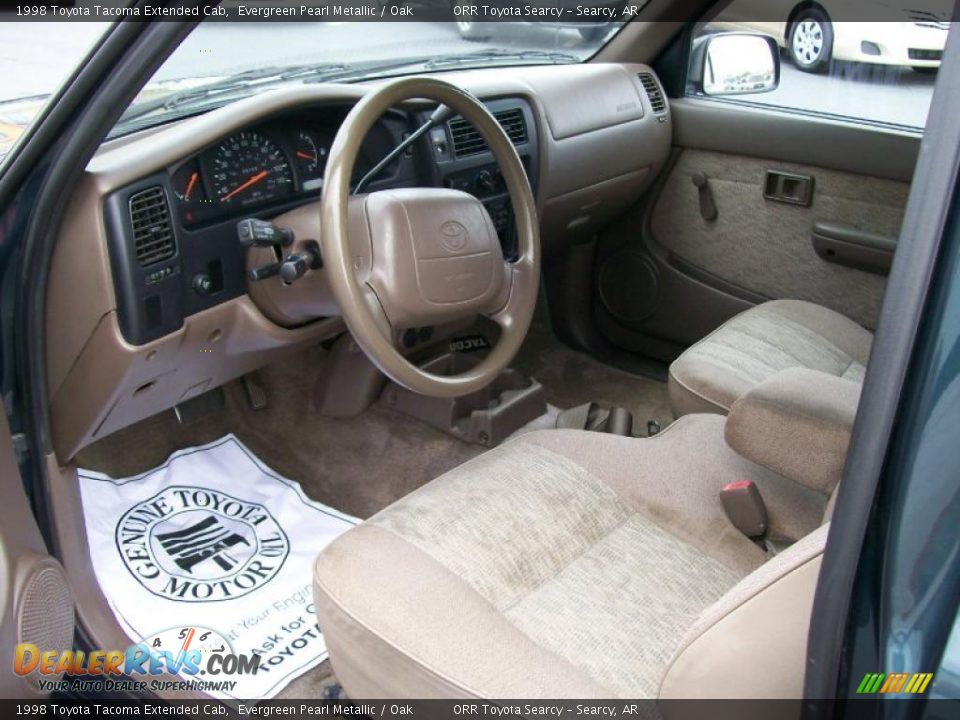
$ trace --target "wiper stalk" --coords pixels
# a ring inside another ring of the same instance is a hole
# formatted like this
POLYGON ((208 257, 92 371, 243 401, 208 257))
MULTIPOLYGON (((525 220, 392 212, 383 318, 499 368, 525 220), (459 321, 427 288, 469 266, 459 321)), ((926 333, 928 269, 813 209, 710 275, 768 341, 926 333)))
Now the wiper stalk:
POLYGON ((359 194, 363 188, 367 184, 409 147, 422 137, 434 127, 443 123, 453 116, 453 111, 445 105, 440 105, 423 125, 401 142, 394 150, 389 153, 367 173, 363 177, 356 185, 353 191, 354 195, 359 194))

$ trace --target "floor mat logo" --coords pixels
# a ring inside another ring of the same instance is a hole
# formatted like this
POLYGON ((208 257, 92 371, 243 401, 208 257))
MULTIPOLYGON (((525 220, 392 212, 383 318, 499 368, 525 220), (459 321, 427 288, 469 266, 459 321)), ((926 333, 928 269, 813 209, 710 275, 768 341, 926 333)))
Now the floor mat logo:
POLYGON ((271 580, 281 568, 289 552, 289 542, 286 535, 267 509, 261 504, 244 501, 223 493, 203 488, 171 487, 131 507, 119 520, 116 531, 117 548, 127 568, 143 586, 156 595, 173 600, 189 602, 209 602, 243 597, 271 580))

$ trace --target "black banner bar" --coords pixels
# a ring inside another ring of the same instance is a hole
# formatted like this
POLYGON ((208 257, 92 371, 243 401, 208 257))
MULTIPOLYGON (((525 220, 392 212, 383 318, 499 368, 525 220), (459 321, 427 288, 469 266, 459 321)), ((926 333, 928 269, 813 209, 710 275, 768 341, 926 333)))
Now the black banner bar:
MULTIPOLYGON (((466 21, 490 23, 516 22, 561 25, 619 23, 632 20, 683 21, 694 19, 689 16, 690 3, 680 1, 668 6, 660 1, 648 9, 649 0, 452 0, 224 0, 220 2, 139 2, 116 0, 65 0, 60 2, 23 2, 5 3, 0 14, 0 21, 105 22, 119 20, 154 22, 191 20, 213 22, 451 22, 466 21)), ((911 0, 893 0, 881 3, 862 0, 840 0, 830 3, 831 21, 910 22, 945 22, 953 19, 954 7, 952 0, 924 0, 922 13, 911 0)), ((740 9, 753 21, 786 21, 784 5, 774 2, 749 1, 740 9)), ((734 0, 732 8, 745 1, 734 0)))
POLYGON ((876 718, 881 707, 896 703, 906 710, 908 702, 913 711, 921 711, 929 718, 960 718, 960 700, 909 699, 822 701, 777 700, 690 700, 684 701, 624 700, 519 700, 411 701, 400 700, 340 701, 307 700, 218 702, 213 700, 170 702, 103 700, 66 700, 32 701, 0 700, 0 716, 6 718, 143 717, 191 718, 245 718, 268 720, 279 718, 318 718, 357 717, 428 720, 442 719, 493 720, 500 718, 594 718, 643 719, 663 717, 696 720, 742 720, 774 718, 791 718, 813 720, 842 717, 848 720, 876 718))

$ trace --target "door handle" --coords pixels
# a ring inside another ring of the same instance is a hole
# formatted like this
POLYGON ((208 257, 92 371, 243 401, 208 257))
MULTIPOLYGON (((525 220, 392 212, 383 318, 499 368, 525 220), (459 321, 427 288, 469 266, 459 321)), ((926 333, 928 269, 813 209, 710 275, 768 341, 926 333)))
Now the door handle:
POLYGON ((763 197, 768 200, 807 207, 812 204, 814 184, 814 177, 775 170, 767 170, 764 184, 763 197))

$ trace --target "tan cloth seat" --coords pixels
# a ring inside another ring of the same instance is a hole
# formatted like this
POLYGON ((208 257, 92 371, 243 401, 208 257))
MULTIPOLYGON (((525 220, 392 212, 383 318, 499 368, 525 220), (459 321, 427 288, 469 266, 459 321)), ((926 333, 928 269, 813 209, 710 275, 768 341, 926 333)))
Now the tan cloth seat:
POLYGON ((654 438, 642 440, 578 431, 554 430, 526 434, 440 477, 339 538, 319 555, 314 576, 316 608, 335 672, 348 695, 358 698, 768 697, 798 697, 802 692, 807 627, 826 531, 821 524, 827 497, 739 457, 724 441, 724 417, 693 414, 678 421, 654 438), (772 560, 730 524, 716 495, 723 483, 754 479, 766 500, 773 534, 803 539, 772 560))
POLYGON ((862 384, 873 338, 871 333, 839 313, 809 302, 793 300, 776 300, 759 305, 736 316, 686 351, 671 364, 669 374, 669 391, 671 404, 675 417, 698 412, 727 413, 734 401, 748 390, 778 372, 790 368, 808 368, 862 384))

